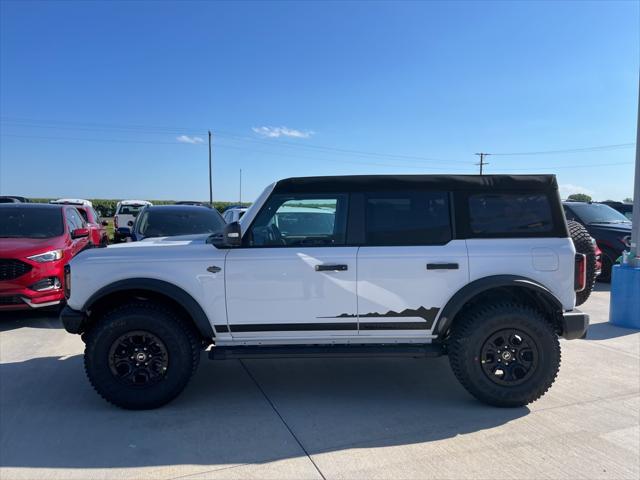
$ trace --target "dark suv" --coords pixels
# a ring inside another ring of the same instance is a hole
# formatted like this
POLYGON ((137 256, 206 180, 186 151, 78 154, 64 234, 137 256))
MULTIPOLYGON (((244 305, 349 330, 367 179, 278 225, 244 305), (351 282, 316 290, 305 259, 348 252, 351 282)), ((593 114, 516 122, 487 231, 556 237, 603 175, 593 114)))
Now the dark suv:
POLYGON ((607 205, 599 203, 575 202, 563 202, 566 218, 581 223, 596 241, 602 253, 602 270, 599 280, 604 281, 610 281, 612 267, 625 249, 630 247, 631 222, 627 217, 607 205))

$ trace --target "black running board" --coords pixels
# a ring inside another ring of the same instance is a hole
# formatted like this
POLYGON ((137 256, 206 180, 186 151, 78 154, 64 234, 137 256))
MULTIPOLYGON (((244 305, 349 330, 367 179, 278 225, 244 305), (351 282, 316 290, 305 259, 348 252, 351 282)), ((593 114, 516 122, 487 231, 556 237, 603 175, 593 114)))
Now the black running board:
POLYGON ((400 345, 323 345, 257 346, 214 346, 209 351, 209 358, 213 360, 242 359, 293 358, 357 358, 380 357, 395 357, 414 358, 437 357, 445 353, 442 344, 429 344, 423 345, 404 344, 400 345))

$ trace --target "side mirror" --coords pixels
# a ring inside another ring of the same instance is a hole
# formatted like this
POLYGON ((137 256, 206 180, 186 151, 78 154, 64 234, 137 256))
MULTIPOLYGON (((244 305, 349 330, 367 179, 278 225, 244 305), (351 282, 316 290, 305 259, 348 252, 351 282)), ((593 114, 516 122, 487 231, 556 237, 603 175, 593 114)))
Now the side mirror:
POLYGON ((78 228, 80 229, 76 229, 71 232, 71 238, 74 239, 85 238, 89 236, 89 230, 86 228, 78 228))
POLYGON ((107 226, 109 225, 108 221, 103 220, 101 223, 101 225, 106 227, 107 226))
POLYGON ((223 245, 226 247, 237 247, 241 245, 242 241, 241 227, 238 221, 226 224, 223 230, 223 245))
POLYGON ((131 237, 132 235, 130 228, 126 227, 121 227, 117 229, 118 234, 123 237, 131 237))

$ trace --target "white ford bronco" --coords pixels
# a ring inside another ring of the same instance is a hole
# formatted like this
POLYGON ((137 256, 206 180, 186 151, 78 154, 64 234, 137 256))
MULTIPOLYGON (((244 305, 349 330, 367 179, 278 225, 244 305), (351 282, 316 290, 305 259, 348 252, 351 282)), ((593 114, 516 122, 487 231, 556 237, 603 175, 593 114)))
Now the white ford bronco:
POLYGON ((158 407, 172 400, 185 388, 206 348, 211 359, 322 356, 396 356, 425 357, 447 354, 456 377, 472 395, 489 404, 508 407, 521 406, 540 398, 553 383, 560 365, 560 336, 572 340, 585 336, 589 317, 575 309, 576 292, 586 287, 585 256, 577 253, 569 235, 554 175, 509 176, 402 175, 289 178, 268 186, 239 222, 230 223, 220 235, 164 238, 87 251, 73 259, 65 274, 68 302, 60 317, 67 331, 83 335, 85 371, 99 395, 122 408, 141 409, 158 407))

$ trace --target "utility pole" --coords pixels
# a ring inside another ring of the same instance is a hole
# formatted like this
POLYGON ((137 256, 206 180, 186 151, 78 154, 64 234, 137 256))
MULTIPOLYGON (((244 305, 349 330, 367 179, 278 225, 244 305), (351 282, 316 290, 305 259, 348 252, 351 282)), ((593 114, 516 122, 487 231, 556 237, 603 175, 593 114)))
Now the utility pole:
POLYGON ((242 169, 240 169, 239 174, 239 205, 242 205, 242 169))
POLYGON ((209 200, 210 206, 213 206, 212 193, 212 134, 210 130, 208 132, 209 162, 209 200))
POLYGON ((476 153, 474 154, 480 157, 480 162, 475 165, 479 165, 479 168, 480 166, 479 173, 481 175, 483 175, 483 169, 484 165, 488 165, 489 163, 484 161, 484 157, 490 155, 490 153, 476 153))
POLYGON ((640 267, 640 222, 638 218, 638 213, 640 210, 640 85, 639 87, 638 112, 638 117, 636 143, 636 150, 634 182, 633 209, 636 217, 632 223, 631 244, 631 258, 635 267, 640 267))

